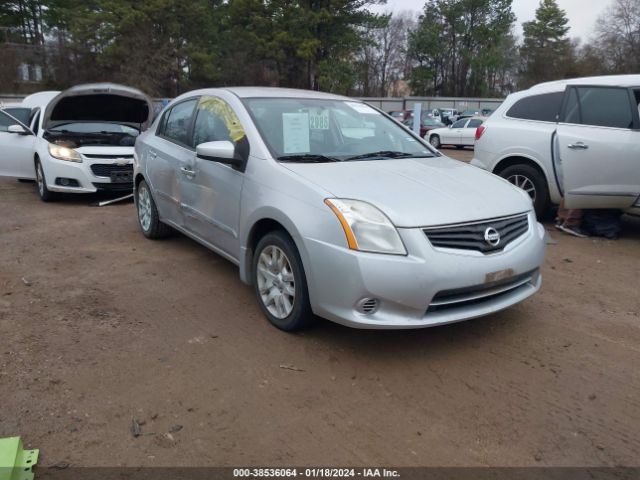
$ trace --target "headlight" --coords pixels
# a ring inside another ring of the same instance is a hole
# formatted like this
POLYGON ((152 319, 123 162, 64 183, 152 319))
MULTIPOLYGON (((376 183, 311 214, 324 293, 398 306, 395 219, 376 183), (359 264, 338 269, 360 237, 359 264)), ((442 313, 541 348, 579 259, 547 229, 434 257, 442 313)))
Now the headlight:
POLYGON ((343 228, 350 249, 368 252, 403 255, 407 254, 405 247, 395 227, 386 215, 373 205, 359 200, 341 199, 326 199, 325 202, 337 216, 343 228))
POLYGON ((82 163, 82 157, 76 150, 66 147, 50 143, 49 142, 48 148, 49 154, 53 157, 62 160, 80 163, 82 163))

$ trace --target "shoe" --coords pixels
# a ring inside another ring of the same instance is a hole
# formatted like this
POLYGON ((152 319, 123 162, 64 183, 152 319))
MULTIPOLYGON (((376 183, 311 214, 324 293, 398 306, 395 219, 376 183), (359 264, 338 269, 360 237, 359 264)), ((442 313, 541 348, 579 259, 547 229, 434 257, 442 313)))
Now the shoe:
POLYGON ((583 232, 583 231, 576 227, 569 227, 563 224, 564 225, 559 225, 558 228, 562 231, 570 235, 572 235, 581 238, 588 238, 588 235, 583 232))

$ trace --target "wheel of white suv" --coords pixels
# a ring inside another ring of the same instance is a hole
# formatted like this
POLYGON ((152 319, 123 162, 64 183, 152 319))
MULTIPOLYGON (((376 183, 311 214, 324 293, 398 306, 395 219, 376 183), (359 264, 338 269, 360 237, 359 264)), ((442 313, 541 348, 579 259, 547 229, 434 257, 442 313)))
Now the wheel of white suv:
POLYGON ((440 139, 438 135, 432 135, 429 140, 429 142, 434 148, 439 149, 441 146, 440 139))
POLYGON ((501 171, 499 175, 507 180, 514 185, 524 190, 531 198, 538 218, 542 218, 549 208, 550 203, 548 186, 545 177, 535 168, 526 164, 517 164, 508 167, 501 171))
POLYGON ((139 224, 144 236, 150 239, 157 239, 167 237, 171 232, 170 227, 160 221, 157 209, 149 188, 146 182, 143 179, 137 186, 136 204, 139 224))
POLYGON ((303 329, 313 323, 314 317, 310 307, 306 279, 298 251, 294 243, 288 235, 281 231, 274 231, 264 236, 257 244, 252 264, 254 290, 260 307, 270 323, 280 329, 287 331, 293 331, 303 329))
POLYGON ((36 180, 37 188, 40 199, 45 202, 49 202, 55 200, 57 196, 55 193, 50 191, 47 187, 45 175, 40 161, 38 158, 35 162, 36 180))

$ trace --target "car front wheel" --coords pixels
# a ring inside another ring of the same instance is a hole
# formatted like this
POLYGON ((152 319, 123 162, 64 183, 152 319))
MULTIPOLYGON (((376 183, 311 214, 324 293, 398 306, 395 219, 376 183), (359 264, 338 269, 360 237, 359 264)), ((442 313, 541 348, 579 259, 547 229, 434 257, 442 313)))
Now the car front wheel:
POLYGON ((313 323, 314 317, 310 307, 306 280, 299 253, 292 239, 285 233, 281 231, 274 231, 264 236, 257 245, 253 261, 253 283, 259 306, 271 324, 284 331, 294 331, 302 329, 313 323))
POLYGON ((40 160, 36 160, 35 168, 36 174, 36 182, 39 196, 43 202, 50 202, 56 199, 57 195, 53 192, 50 191, 47 187, 46 178, 40 160))

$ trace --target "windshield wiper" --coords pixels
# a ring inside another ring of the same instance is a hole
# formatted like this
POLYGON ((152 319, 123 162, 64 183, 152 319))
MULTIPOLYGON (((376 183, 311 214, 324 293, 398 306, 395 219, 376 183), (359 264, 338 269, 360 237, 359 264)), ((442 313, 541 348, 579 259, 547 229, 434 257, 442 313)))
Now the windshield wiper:
POLYGON ((278 161, 287 162, 312 163, 317 163, 338 162, 342 160, 332 157, 316 154, 299 154, 297 155, 291 155, 281 156, 277 158, 278 161))
POLYGON ((410 157, 415 158, 428 158, 432 157, 431 155, 413 154, 404 152, 394 151, 378 151, 350 157, 347 158, 346 161, 353 160, 367 159, 378 158, 406 158, 410 157))

